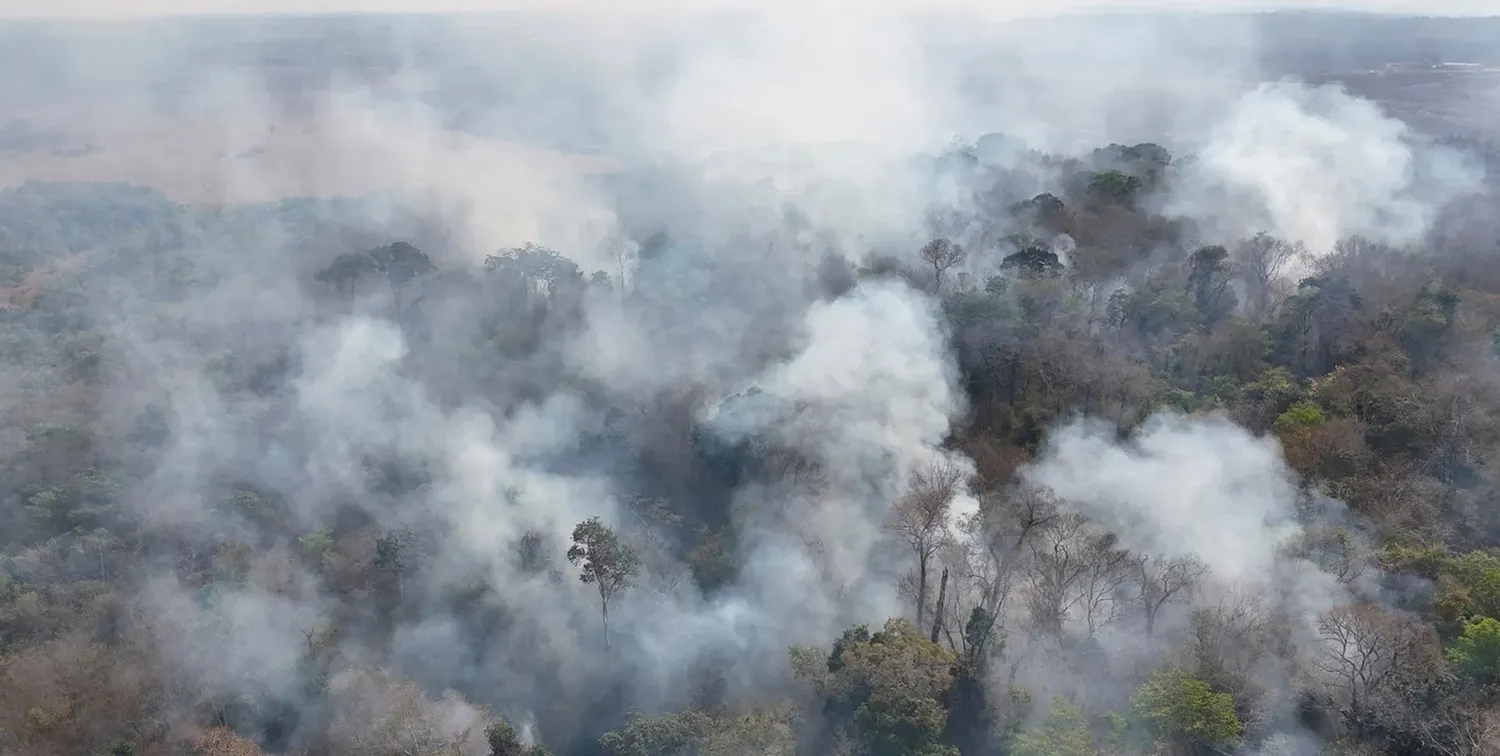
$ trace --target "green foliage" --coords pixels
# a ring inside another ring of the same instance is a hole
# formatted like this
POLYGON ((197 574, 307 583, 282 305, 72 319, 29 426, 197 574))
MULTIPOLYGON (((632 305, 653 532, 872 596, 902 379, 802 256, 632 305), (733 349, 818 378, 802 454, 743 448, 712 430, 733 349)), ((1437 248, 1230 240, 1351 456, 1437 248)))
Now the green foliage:
POLYGON ((1243 731, 1243 726, 1235 710, 1233 698, 1228 693, 1218 693, 1206 682, 1181 669, 1159 671, 1138 688, 1132 698, 1132 715, 1157 738, 1169 742, 1223 748, 1238 741, 1243 731))
POLYGON ((1011 756, 1095 756, 1100 752, 1095 748, 1093 737, 1087 722, 1079 708, 1065 698, 1055 697, 1052 702, 1050 712, 1046 720, 1039 728, 1018 734, 1013 740, 1010 750, 1011 756))
POLYGON ((1455 290, 1439 281, 1432 281, 1422 288, 1418 295, 1414 306, 1404 319, 1401 326, 1400 337, 1403 347, 1413 361, 1413 367, 1418 370, 1425 369, 1434 363, 1456 323, 1460 297, 1455 290))
POLYGON ((1413 572, 1436 582, 1435 602, 1438 616, 1448 633, 1459 633, 1467 620, 1484 617, 1500 617, 1500 552, 1493 550, 1478 550, 1455 554, 1441 546, 1413 547, 1392 545, 1385 548, 1379 560, 1385 569, 1413 572))
POLYGON ((618 534, 596 517, 580 522, 572 532, 573 544, 567 552, 568 560, 581 568, 579 578, 583 583, 595 585, 605 598, 632 584, 641 566, 641 560, 636 550, 620 538, 618 534))
POLYGON ((649 718, 638 711, 628 715, 625 726, 607 733, 600 738, 599 745, 608 756, 739 756, 744 753, 759 756, 791 756, 796 752, 793 725, 796 713, 794 708, 785 707, 754 711, 741 715, 713 715, 695 710, 649 718))
POLYGON ((1048 276, 1060 274, 1065 268, 1057 254, 1040 245, 1028 245, 1020 250, 1003 258, 1001 265, 1001 269, 1015 270, 1026 275, 1037 276, 1048 276))
POLYGON ((529 746, 523 745, 513 726, 502 718, 487 727, 485 731, 486 741, 490 750, 490 756, 548 756, 548 751, 540 744, 529 746))
POLYGON ((733 540, 729 525, 712 532, 705 528, 700 531, 696 542, 687 554, 687 562, 698 585, 705 591, 712 591, 727 584, 734 579, 737 569, 732 548, 733 540))
POLYGON ((427 556, 420 535, 411 527, 400 527, 381 534, 376 540, 373 566, 380 573, 396 578, 398 589, 402 586, 404 578, 416 572, 427 556))
POLYGON ((599 741, 601 748, 611 756, 691 756, 713 731, 713 720, 697 710, 657 717, 648 717, 639 712, 631 712, 624 728, 606 733, 599 741))
POLYGON ((402 241, 374 249, 368 253, 379 271, 385 275, 391 286, 398 289, 417 277, 433 270, 434 267, 428 255, 407 242, 402 241))
MULTIPOLYGON (((309 634, 296 671, 319 719, 344 656, 335 629, 356 620, 362 639, 381 642, 398 610, 406 618, 425 610, 459 621, 465 638, 547 631, 526 607, 497 607, 489 575, 434 569, 435 591, 409 598, 389 594, 434 553, 433 491, 450 492, 445 452, 391 454, 417 447, 431 428, 392 445, 389 438, 356 439, 365 479, 345 481, 356 498, 317 512, 338 525, 306 532, 289 510, 344 487, 313 485, 294 492, 275 474, 309 448, 298 406, 281 390, 301 367, 300 342, 279 337, 334 321, 357 285, 388 285, 407 355, 391 361, 397 383, 362 387, 362 374, 341 383, 358 400, 362 389, 419 386, 445 415, 459 407, 517 407, 574 392, 601 412, 591 451, 636 462, 653 495, 672 497, 669 520, 657 521, 669 553, 692 570, 692 589, 710 592, 736 580, 737 518, 700 489, 735 490, 771 469, 776 446, 762 438, 737 446, 734 464, 701 464, 707 447, 695 434, 691 450, 673 445, 701 397, 689 378, 661 373, 661 401, 578 374, 558 344, 597 311, 579 303, 608 301, 610 310, 677 342, 673 329, 738 324, 750 332, 757 363, 784 353, 794 340, 783 321, 805 304, 780 283, 750 298, 754 266, 780 276, 777 254, 761 259, 759 229, 743 228, 744 247, 715 248, 714 235, 639 226, 639 212, 621 214, 621 228, 642 243, 627 297, 603 290, 622 283, 533 243, 488 257, 482 269, 453 265, 445 271, 406 241, 338 255, 314 275, 316 307, 276 312, 281 299, 216 298, 227 278, 251 267, 270 284, 277 268, 246 255, 262 254, 275 227, 301 252, 330 242, 318 229, 358 225, 362 215, 339 202, 300 199, 271 207, 180 208, 157 194, 118 186, 109 189, 29 185, 0 191, 0 354, 10 366, 1 507, 8 551, 0 558, 0 667, 41 681, 9 680, 6 728, 50 727, 48 738, 89 719, 86 745, 0 743, 15 752, 99 754, 99 744, 119 732, 138 740, 112 744, 103 753, 170 752, 151 737, 159 711, 117 727, 108 717, 64 708, 94 705, 113 676, 105 665, 78 665, 91 643, 135 686, 117 699, 154 705, 188 691, 182 680, 155 680, 152 649, 131 647, 160 619, 108 608, 129 605, 140 578, 179 574, 189 590, 200 589, 204 619, 234 619, 240 590, 283 590, 258 551, 290 541, 306 563, 318 566, 331 627, 309 634), (192 393, 165 398, 123 389, 149 386, 145 368, 200 363, 228 424, 257 438, 182 457, 201 408, 192 393), (151 495, 204 495, 223 528, 160 528, 136 515, 149 507, 151 495), (260 305, 233 329, 233 312, 177 327, 194 307, 260 305), (427 304, 402 317, 403 288, 427 304), (648 433, 629 426, 638 410, 654 417, 648 433), (128 330, 106 321, 114 308, 132 316, 128 330), (420 527, 382 531, 389 514, 420 527), (123 489, 146 507, 118 507, 123 489), (186 306, 153 312, 156 301, 186 306)), ((1023 162, 1065 179, 1057 192, 1018 202, 1015 187, 1035 183, 981 159, 978 149, 955 149, 947 166, 972 187, 962 241, 1006 273, 940 297, 967 420, 952 438, 983 476, 982 491, 1007 491, 1058 421, 1078 413, 1131 429, 1157 409, 1224 412, 1256 433, 1275 430, 1305 483, 1337 492, 1390 546, 1383 567, 1431 578, 1448 658, 1476 700, 1500 675, 1500 519, 1493 364, 1473 358, 1487 346, 1500 353, 1500 290, 1484 252, 1444 246, 1464 234, 1437 234, 1423 255, 1345 254, 1319 256, 1314 272, 1283 302, 1277 287, 1294 267, 1259 271, 1248 253, 1297 250, 1263 233, 1246 242, 1157 216, 1142 199, 1168 190, 1170 155, 1156 145, 1111 145, 1086 156, 1029 156, 1023 162), (1063 234, 1076 241, 1066 270, 1054 252, 1063 234)), ((878 629, 850 627, 828 649, 793 648, 787 654, 797 677, 816 695, 818 710, 690 711, 647 718, 638 712, 599 741, 606 754, 794 754, 796 737, 827 723, 861 756, 1008 752, 1017 756, 1123 754, 1123 732, 1153 739, 1151 752, 1214 753, 1242 738, 1238 712, 1258 711, 1246 627, 1208 627, 1185 639, 1190 648, 1161 649, 1170 659, 1193 655, 1193 668, 1155 675, 1135 692, 1130 717, 1089 718, 1068 700, 1032 717, 1033 693, 1002 681, 1010 665, 1052 665, 1008 648, 1005 623, 1026 610, 1010 597, 998 617, 978 608, 943 628, 943 646, 896 620, 878 629)), ((599 589, 606 636, 611 596, 637 581, 644 562, 632 542, 596 519, 577 524, 567 553, 581 581, 599 589)), ((1346 733, 1346 741, 1414 749, 1419 739, 1396 731, 1446 703, 1427 689, 1388 687, 1381 733, 1346 733)), ((955 240, 940 240, 866 271, 939 283, 964 254, 955 240)), ((560 584, 549 534, 526 533, 517 559, 532 584, 560 584)), ((866 241, 828 236, 828 292, 857 285, 844 253, 860 253, 866 241)), ((800 209, 769 236, 816 248, 826 241, 800 209)), ((1338 527, 1317 542, 1317 562, 1346 564, 1357 540, 1338 527)), ((499 721, 486 732, 492 754, 539 756, 499 721)), ((1014 524, 981 523, 972 554, 981 559, 1014 524)), ((217 703, 257 692, 209 691, 217 718, 239 719, 217 703)), ((663 549, 649 534, 636 544, 653 570, 663 549)))
POLYGON ((1159 341, 1171 338, 1178 334, 1197 329, 1201 324, 1200 315, 1191 296, 1186 292, 1166 287, 1163 281, 1156 281, 1131 292, 1120 292, 1110 303, 1110 319, 1120 327, 1159 341))
POLYGON ((891 619, 879 632, 871 634, 864 625, 849 629, 835 643, 827 657, 826 672, 820 672, 811 665, 807 652, 792 652, 794 671, 812 682, 824 701, 826 714, 875 756, 896 756, 913 753, 945 753, 940 740, 946 728, 948 713, 944 704, 953 686, 956 658, 904 620, 891 619))
POLYGON ((382 275, 393 289, 399 290, 410 281, 435 269, 428 255, 406 241, 400 241, 366 251, 340 254, 326 267, 314 274, 315 280, 332 286, 348 294, 360 280, 376 274, 382 275))
POLYGON ((1466 623, 1461 635, 1453 646, 1448 649, 1447 658, 1462 675, 1477 685, 1490 685, 1500 681, 1500 620, 1490 617, 1483 617, 1466 623))
POLYGON ((1141 178, 1116 170, 1110 170, 1096 174, 1088 180, 1087 191, 1089 197, 1097 201, 1129 206, 1133 204, 1137 194, 1144 184, 1141 178))
POLYGON ((330 529, 325 526, 298 537, 298 545, 303 557, 313 564, 321 564, 326 556, 330 553, 334 545, 334 541, 330 529))
POLYGON ((48 535, 58 535, 96 529, 106 525, 114 510, 119 487, 114 480, 95 470, 86 470, 69 477, 65 483, 32 490, 26 497, 26 512, 33 525, 41 532, 48 535))
POLYGON ((1320 427, 1328 421, 1323 409, 1313 402, 1302 401, 1293 405, 1279 415, 1276 420, 1274 426, 1277 432, 1284 435, 1302 432, 1320 427))
POLYGON ((568 561, 580 568, 579 578, 582 583, 593 585, 599 593, 605 650, 610 648, 608 608, 610 600, 619 592, 631 586, 642 566, 642 560, 638 552, 598 518, 594 517, 579 523, 572 532, 573 543, 566 554, 568 561))
POLYGON ((111 742, 99 751, 99 756, 136 756, 138 752, 136 745, 131 741, 122 739, 118 739, 111 742))
POLYGON ((1450 553, 1443 545, 1434 545, 1419 547, 1406 546, 1397 544, 1389 544, 1382 551, 1379 558, 1383 568, 1392 571, 1412 572, 1431 580, 1437 579, 1450 559, 1450 553))
POLYGON ((1232 314, 1238 302, 1237 297, 1230 286, 1233 276, 1232 267, 1228 261, 1229 251, 1222 246, 1208 246, 1196 250, 1189 260, 1190 270, 1186 284, 1205 327, 1209 329, 1226 319, 1232 314))
POLYGON ((1444 562, 1439 576, 1437 601, 1440 617, 1450 623, 1456 623, 1468 618, 1483 616, 1500 618, 1500 555, 1493 551, 1474 551, 1448 557, 1444 562))
POLYGON ((502 250, 497 254, 488 256, 484 262, 484 269, 492 278, 529 287, 543 287, 550 288, 566 282, 583 280, 582 270, 573 262, 554 250, 530 242, 520 247, 502 250))

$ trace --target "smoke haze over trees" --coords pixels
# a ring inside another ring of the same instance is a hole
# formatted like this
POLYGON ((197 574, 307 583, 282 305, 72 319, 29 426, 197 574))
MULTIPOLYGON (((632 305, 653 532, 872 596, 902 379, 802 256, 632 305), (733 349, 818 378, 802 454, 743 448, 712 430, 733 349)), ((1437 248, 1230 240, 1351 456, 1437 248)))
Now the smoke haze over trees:
POLYGON ((1005 18, 1003 14, 867 15, 790 4, 736 14, 263 17, 0 24, 5 123, 0 132, 0 682, 0 755, 578 755, 1465 756, 1500 753, 1500 151, 1500 22, 1307 14, 1005 18))

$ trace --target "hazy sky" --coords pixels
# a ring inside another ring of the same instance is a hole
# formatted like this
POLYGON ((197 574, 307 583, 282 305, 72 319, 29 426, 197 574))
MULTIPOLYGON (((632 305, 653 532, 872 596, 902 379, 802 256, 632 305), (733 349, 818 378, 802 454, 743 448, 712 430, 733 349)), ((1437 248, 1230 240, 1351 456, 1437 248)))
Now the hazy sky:
POLYGON ((260 13, 365 11, 369 12, 533 9, 552 8, 614 10, 671 8, 750 7, 785 4, 801 7, 819 4, 860 9, 910 7, 944 8, 973 7, 982 8, 989 15, 1031 15, 1099 7, 1116 8, 1127 5, 1146 8, 1237 9, 1268 9, 1274 7, 1322 8, 1452 15, 1500 14, 1500 0, 1241 0, 1056 0, 1043 4, 1030 0, 479 0, 0 0, 0 17, 85 17, 215 13, 260 13))

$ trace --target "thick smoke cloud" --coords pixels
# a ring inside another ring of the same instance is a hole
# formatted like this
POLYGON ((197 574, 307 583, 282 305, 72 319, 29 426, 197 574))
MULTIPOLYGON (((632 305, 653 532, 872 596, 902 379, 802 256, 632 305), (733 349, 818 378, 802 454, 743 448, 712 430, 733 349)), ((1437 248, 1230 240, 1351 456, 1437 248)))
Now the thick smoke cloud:
MULTIPOLYGON (((599 155, 566 154, 458 132, 438 104, 446 66, 488 63, 484 32, 466 31, 444 57, 397 38, 393 54, 441 61, 374 87, 333 78, 328 93, 303 109, 243 70, 194 81, 182 109, 211 135, 173 148, 207 159, 179 191, 210 175, 203 206, 302 195, 365 194, 340 221, 379 243, 410 237, 446 272, 475 269, 496 250, 535 241, 614 281, 584 293, 578 321, 505 358, 459 366, 456 359, 504 341, 474 346, 495 306, 526 308, 546 323, 546 283, 523 290, 367 286, 345 300, 317 291, 311 275, 333 255, 266 217, 214 211, 183 231, 213 251, 188 272, 199 293, 171 298, 170 274, 134 277, 89 305, 110 333, 109 358, 122 367, 109 391, 121 404, 160 403, 170 435, 128 500, 149 525, 190 543, 232 534, 269 543, 205 602, 163 568, 138 598, 157 617, 171 668, 206 689, 249 691, 269 702, 296 697, 309 636, 340 613, 298 551, 306 534, 347 518, 437 543, 399 587, 405 610, 363 606, 336 653, 350 663, 394 666, 430 688, 477 691, 556 741, 591 732, 593 706, 618 704, 622 686, 646 709, 682 705, 682 680, 715 663, 731 694, 749 696, 782 682, 785 647, 826 642, 850 625, 911 613, 898 588, 906 567, 885 526, 916 472, 942 462, 970 474, 975 463, 944 445, 967 410, 938 298, 899 278, 852 280, 871 250, 895 250, 905 264, 932 234, 933 154, 959 138, 1004 131, 1020 143, 1000 159, 1034 170, 1036 194, 1062 181, 1025 150, 1078 149, 1163 131, 1198 155, 1169 182, 1161 206, 1228 240, 1262 229, 1320 252, 1351 233, 1404 244, 1422 236, 1444 202, 1475 190, 1478 178, 1457 154, 1426 146, 1373 105, 1334 89, 1282 84, 1256 87, 1248 35, 1229 24, 1217 49, 1161 45, 1165 33, 1114 29, 1106 46, 1033 40, 997 87, 958 77, 934 29, 891 16, 780 8, 718 30, 632 27, 614 37, 586 24, 530 47, 540 84, 473 116, 473 124, 520 123, 564 141, 597 143, 599 155), (599 596, 563 560, 573 525, 592 516, 633 533, 663 490, 702 504, 706 525, 734 524, 733 579, 704 594, 674 552, 609 610, 617 651, 607 664, 599 643, 599 596), (784 467, 671 478, 706 447, 733 458, 748 445, 784 467), (220 390, 212 372, 227 361, 281 371, 260 394, 220 390), (225 512, 224 498, 281 509, 300 532, 265 535, 251 506, 225 512), (1148 101, 1094 97, 1150 78, 1163 82, 1148 101), (541 568, 521 556, 531 534, 548 558, 541 568), (1064 48, 1082 60, 1027 55, 1064 48)), ((1039 461, 1022 475, 1143 553, 1201 559, 1227 588, 1273 584, 1309 617, 1355 595, 1312 560, 1288 568, 1284 548, 1308 531, 1299 493, 1276 445, 1225 422, 1159 416, 1125 444, 1091 421, 1055 429, 1039 461)), ((355 720, 392 703, 358 698, 372 674, 353 666, 335 680, 355 720)), ((477 715, 449 700, 442 727, 465 732, 477 715)), ((999 27, 960 39, 973 47, 1026 34, 999 27)), ((143 99, 127 101, 133 128, 161 121, 143 99)), ((960 489, 953 522, 977 516, 978 499, 960 489)), ((347 545, 370 556, 394 543, 347 545)), ((953 203, 978 203, 957 186, 953 203)))
POLYGON ((1338 240, 1357 235, 1401 246, 1417 241, 1431 226, 1437 209, 1447 202, 1480 190, 1483 172, 1456 151, 1425 143, 1403 123, 1382 113, 1377 104, 1350 96, 1337 86, 1311 87, 1285 82, 1260 86, 1230 106, 1222 121, 1209 130, 1179 193, 1169 202, 1170 211, 1220 222, 1222 233, 1244 236, 1263 229, 1285 239, 1301 241, 1317 253, 1329 252, 1338 240))
POLYGON ((1277 568, 1279 547, 1299 531, 1296 484, 1274 440, 1257 438, 1227 420, 1191 420, 1163 414, 1150 420, 1129 443, 1121 444, 1112 429, 1093 422, 1077 422, 1059 429, 1049 438, 1050 448, 1039 463, 1023 474, 1030 482, 1050 488, 1076 508, 1120 535, 1123 545, 1140 552, 1203 559, 1217 575, 1229 581, 1266 582, 1277 568))

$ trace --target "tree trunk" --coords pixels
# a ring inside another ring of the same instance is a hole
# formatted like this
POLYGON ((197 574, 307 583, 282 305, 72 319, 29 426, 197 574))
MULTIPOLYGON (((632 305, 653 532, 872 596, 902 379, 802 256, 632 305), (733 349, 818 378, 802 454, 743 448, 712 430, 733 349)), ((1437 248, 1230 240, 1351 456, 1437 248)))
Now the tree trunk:
POLYGON ((919 628, 925 625, 925 613, 928 582, 928 567, 929 557, 924 553, 919 553, 918 568, 918 581, 916 601, 916 623, 919 628))
POLYGON ((610 639, 607 600, 601 599, 601 610, 603 629, 604 648, 608 657, 610 650, 610 639))
POLYGON ((941 574, 940 581, 940 588, 935 609, 934 621, 930 639, 933 643, 937 643, 943 625, 944 609, 949 573, 948 569, 945 567, 941 574))

